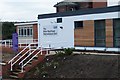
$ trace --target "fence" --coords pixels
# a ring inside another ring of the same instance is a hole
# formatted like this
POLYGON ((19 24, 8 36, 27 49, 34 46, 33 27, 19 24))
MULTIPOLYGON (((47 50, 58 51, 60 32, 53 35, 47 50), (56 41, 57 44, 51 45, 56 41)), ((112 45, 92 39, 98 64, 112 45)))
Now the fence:
MULTIPOLYGON (((38 42, 38 39, 19 39, 18 44, 20 48, 24 48, 25 47, 31 43, 36 42, 38 42)), ((12 40, 0 40, 0 46, 5 47, 12 47, 12 40)), ((38 45, 34 45, 32 46, 36 46, 38 45)))
POLYGON ((0 40, 0 46, 8 47, 12 47, 12 40, 0 40))

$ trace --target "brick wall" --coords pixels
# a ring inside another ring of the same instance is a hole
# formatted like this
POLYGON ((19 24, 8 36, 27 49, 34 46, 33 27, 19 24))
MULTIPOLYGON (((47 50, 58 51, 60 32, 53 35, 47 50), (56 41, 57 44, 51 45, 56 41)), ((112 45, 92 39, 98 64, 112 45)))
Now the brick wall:
POLYGON ((96 8, 107 7, 107 2, 93 2, 92 5, 93 3, 93 8, 96 8))
POLYGON ((37 24, 34 24, 33 27, 33 39, 38 39, 38 29, 37 24))
POLYGON ((11 46, 11 48, 9 47, 2 47, 2 53, 13 53, 14 52, 11 46))
POLYGON ((57 7, 57 12, 65 12, 66 10, 66 6, 60 6, 62 7, 57 7))

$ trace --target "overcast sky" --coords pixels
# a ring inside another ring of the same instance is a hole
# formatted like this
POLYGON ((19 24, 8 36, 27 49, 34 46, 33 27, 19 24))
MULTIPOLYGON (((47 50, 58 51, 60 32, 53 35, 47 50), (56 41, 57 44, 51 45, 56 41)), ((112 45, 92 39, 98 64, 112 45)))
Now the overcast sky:
POLYGON ((2 0, 2 1, 0 0, 0 19, 3 21, 30 21, 37 20, 37 18, 38 14, 53 13, 55 12, 55 7, 54 9, 53 5, 60 1, 63 1, 61 0, 2 0))
MULTIPOLYGON (((62 1, 64 0, 0 0, 0 20, 3 21, 32 21, 37 20, 38 13, 39 14, 53 13, 56 12, 56 9, 52 6, 58 2, 62 1)), ((113 0, 109 0, 109 2, 112 2, 108 4, 111 5, 118 3, 116 2, 120 0, 114 0, 114 3, 113 0)))

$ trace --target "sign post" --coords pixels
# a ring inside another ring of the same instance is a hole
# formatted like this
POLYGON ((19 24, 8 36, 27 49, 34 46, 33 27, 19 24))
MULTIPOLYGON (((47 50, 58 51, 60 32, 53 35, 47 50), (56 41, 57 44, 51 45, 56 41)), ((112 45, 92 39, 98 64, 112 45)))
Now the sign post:
POLYGON ((13 33, 12 36, 12 42, 13 46, 12 47, 15 52, 18 52, 18 34, 17 33, 13 33))

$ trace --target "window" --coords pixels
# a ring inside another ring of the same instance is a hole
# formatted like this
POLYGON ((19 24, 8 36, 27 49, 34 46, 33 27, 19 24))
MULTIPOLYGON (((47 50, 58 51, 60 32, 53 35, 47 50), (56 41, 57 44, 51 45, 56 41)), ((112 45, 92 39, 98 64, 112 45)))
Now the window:
POLYGON ((62 23, 62 18, 57 18, 57 23, 62 23))
POLYGON ((18 33, 19 37, 32 37, 33 35, 33 28, 31 27, 19 27, 18 29, 18 33))
POLYGON ((75 21, 74 23, 75 29, 78 28, 83 28, 83 21, 75 21))
POLYGON ((113 31, 114 39, 113 37, 114 41, 113 39, 114 47, 120 47, 120 19, 114 19, 113 22, 113 31))
POLYGON ((105 27, 105 20, 97 20, 93 23, 96 23, 94 24, 95 30, 95 46, 100 47, 105 47, 106 41, 105 36, 106 38, 105 27))

